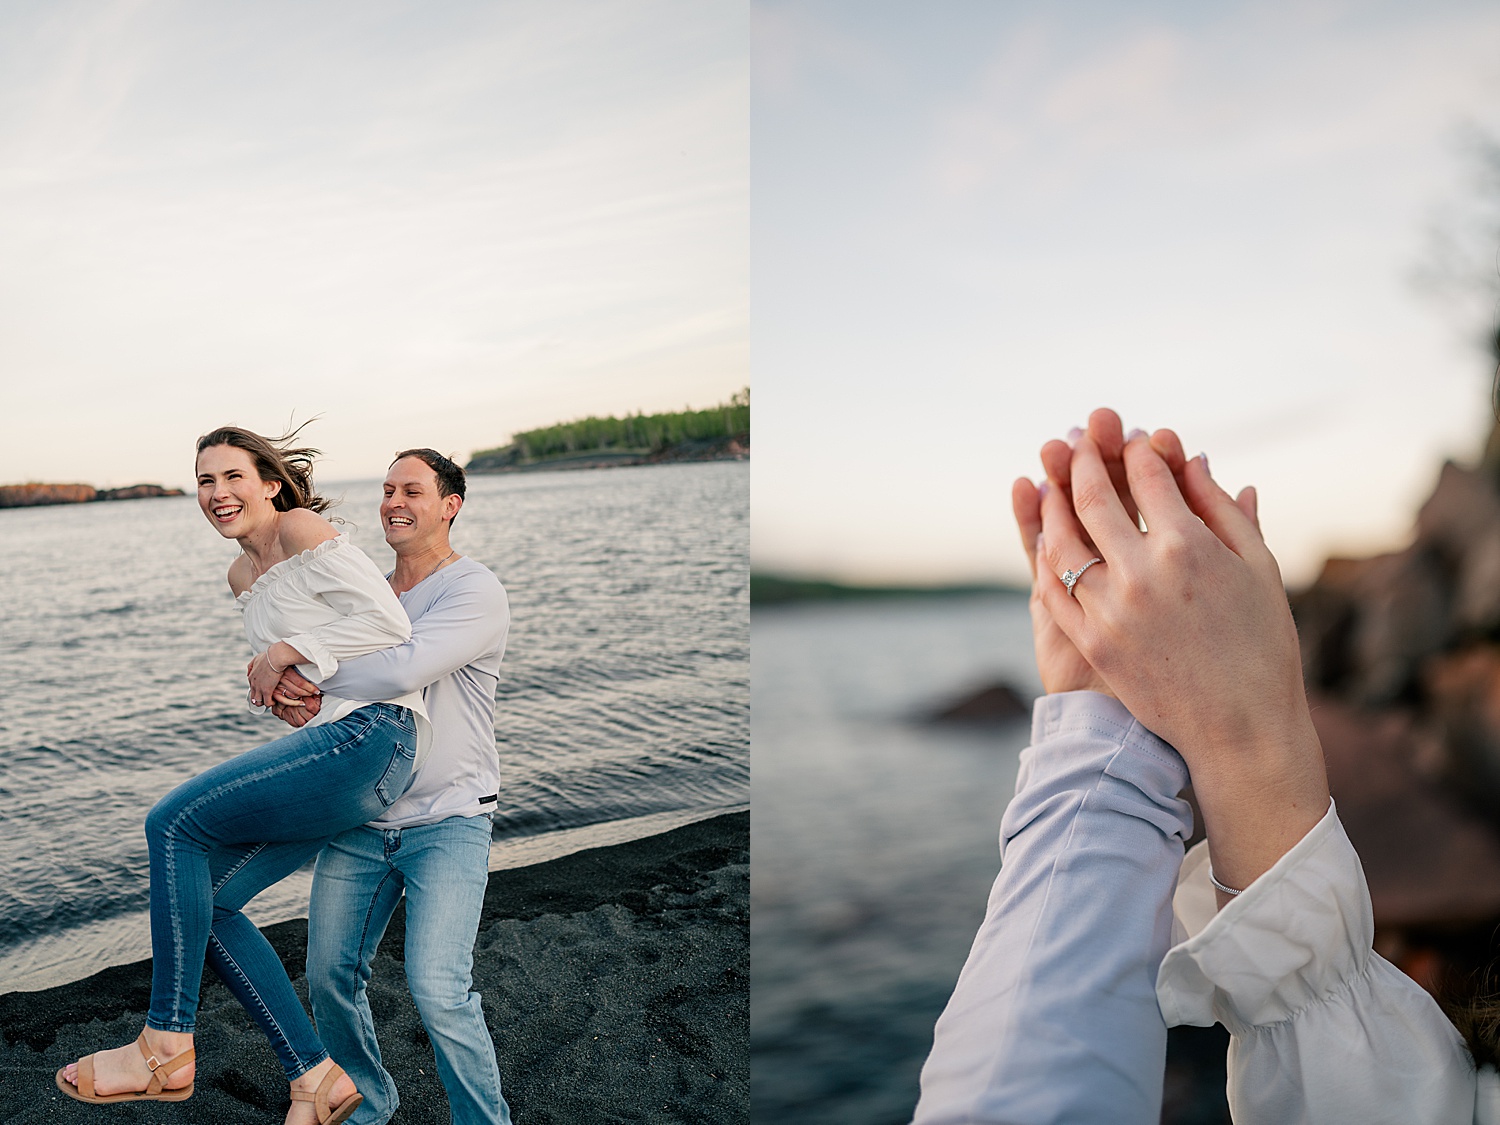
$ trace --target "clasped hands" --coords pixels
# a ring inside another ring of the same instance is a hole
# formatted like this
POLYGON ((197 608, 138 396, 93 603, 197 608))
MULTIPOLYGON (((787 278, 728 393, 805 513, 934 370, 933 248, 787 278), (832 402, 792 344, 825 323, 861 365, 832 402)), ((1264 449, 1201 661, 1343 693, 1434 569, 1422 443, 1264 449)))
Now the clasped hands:
POLYGON ((1243 885, 1264 871, 1321 818, 1329 805, 1321 752, 1306 703, 1297 638, 1277 563, 1261 537, 1254 489, 1232 497, 1211 478, 1206 457, 1185 458, 1180 440, 1172 430, 1124 434, 1118 414, 1101 408, 1067 441, 1049 441, 1040 452, 1047 479, 1038 487, 1024 477, 1013 485, 1012 503, 1033 576, 1030 604, 1038 668, 1047 693, 1092 689, 1115 696, 1139 722, 1177 749, 1188 765, 1210 837, 1216 872, 1243 885), (1069 592, 1060 576, 1098 558, 1069 592))
POLYGON ((265 700, 275 716, 295 728, 303 726, 318 714, 321 704, 321 692, 318 686, 301 675, 290 658, 300 658, 300 654, 282 643, 273 646, 256 656, 246 667, 252 705, 260 706, 265 700), (287 647, 286 653, 277 653, 280 647, 287 647), (287 662, 279 662, 278 657, 287 662))

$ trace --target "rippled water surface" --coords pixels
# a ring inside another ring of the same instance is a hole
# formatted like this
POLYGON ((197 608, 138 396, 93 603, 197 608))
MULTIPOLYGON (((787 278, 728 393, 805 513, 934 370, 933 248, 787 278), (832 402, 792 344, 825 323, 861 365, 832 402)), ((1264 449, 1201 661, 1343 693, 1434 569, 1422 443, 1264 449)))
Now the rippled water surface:
MULTIPOLYGON (((249 651, 224 576, 236 549, 210 529, 192 497, 0 510, 0 956, 0 990, 43 987, 148 953, 144 915, 148 878, 142 818, 158 797, 185 778, 276 735, 279 723, 244 710, 243 674, 249 651)), ((749 798, 748 463, 714 463, 474 478, 453 535, 456 548, 496 570, 509 594, 513 620, 498 693, 496 737, 503 772, 495 865, 631 834, 630 825, 662 825, 743 806, 749 798)), ((378 525, 379 480, 328 486, 355 541, 385 570, 394 563, 378 525)), ((293 879, 263 896, 259 917, 290 916, 305 902, 305 880, 293 879)))
POLYGON ((1025 720, 988 728, 944 728, 916 720, 934 707, 998 677, 1032 694, 1038 691, 1025 598, 999 596, 778 608, 756 611, 753 622, 755 767, 752 819, 752 1120, 758 1125, 895 1125, 910 1121, 933 1026, 958 977, 998 868, 998 827, 1030 729, 1025 720))

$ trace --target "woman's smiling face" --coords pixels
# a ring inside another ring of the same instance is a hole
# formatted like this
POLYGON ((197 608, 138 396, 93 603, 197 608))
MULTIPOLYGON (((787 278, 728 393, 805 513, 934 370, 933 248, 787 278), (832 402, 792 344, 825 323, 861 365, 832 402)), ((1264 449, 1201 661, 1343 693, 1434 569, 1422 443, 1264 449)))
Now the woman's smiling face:
POLYGON ((215 444, 198 453, 196 466, 198 502, 206 517, 224 537, 238 539, 248 534, 275 511, 271 499, 280 489, 280 481, 262 481, 249 452, 233 446, 215 444))

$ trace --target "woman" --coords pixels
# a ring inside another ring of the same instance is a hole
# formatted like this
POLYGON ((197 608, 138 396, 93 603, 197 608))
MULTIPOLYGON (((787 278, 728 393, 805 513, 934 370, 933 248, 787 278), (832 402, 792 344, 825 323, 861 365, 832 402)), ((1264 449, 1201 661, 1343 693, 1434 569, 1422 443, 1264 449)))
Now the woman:
POLYGON ((1476 1069, 1456 1030, 1428 994, 1371 950, 1373 928, 1363 875, 1333 808, 1302 684, 1296 637, 1274 559, 1260 538, 1253 490, 1232 499, 1213 482, 1205 457, 1187 460, 1171 431, 1123 436, 1115 414, 1098 410, 1071 443, 1045 446, 1046 485, 1017 481, 1012 500, 1034 572, 1032 607, 1038 662, 1049 695, 1038 702, 1034 737, 1002 826, 1005 866, 924 1072, 917 1122, 1086 1120, 1159 1121, 1166 1025, 1222 1023, 1231 1031, 1229 1100, 1237 1124, 1385 1122, 1464 1124, 1500 1120, 1500 1088, 1491 1069, 1476 1069), (1208 840, 1180 862, 1192 817, 1176 795, 1190 772, 1208 840))
MULTIPOLYGON (((318 715, 294 733, 220 764, 176 788, 149 812, 146 823, 151 868, 152 996, 145 1028, 136 1043, 87 1057, 57 1073, 57 1086, 73 1099, 97 1103, 185 1100, 193 1091, 193 1035, 203 961, 207 960, 269 1037, 291 1084, 289 1125, 343 1122, 363 1100, 351 1081, 328 1056, 271 946, 240 910, 254 895, 302 866, 332 835, 373 819, 402 793, 431 734, 418 692, 367 706, 325 695, 318 715)), ((198 439, 196 468, 200 509, 221 535, 241 546, 227 574, 255 656, 248 667, 249 701, 255 708, 291 702, 273 694, 282 671, 295 663, 307 678, 321 681, 335 671, 340 660, 406 642, 411 626, 394 594, 372 562, 319 514, 328 504, 311 490, 312 450, 288 448, 294 433, 273 441, 237 427, 223 427, 198 439)))

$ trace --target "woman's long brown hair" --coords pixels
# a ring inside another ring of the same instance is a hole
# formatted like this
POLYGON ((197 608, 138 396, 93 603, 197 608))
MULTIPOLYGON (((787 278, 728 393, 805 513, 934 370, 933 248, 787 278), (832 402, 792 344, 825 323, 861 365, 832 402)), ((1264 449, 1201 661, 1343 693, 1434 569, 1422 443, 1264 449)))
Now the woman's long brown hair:
POLYGON ((280 512, 302 507, 322 514, 333 502, 315 492, 312 480, 313 465, 321 450, 309 447, 296 447, 291 444, 307 423, 303 424, 276 438, 267 438, 241 427, 227 426, 218 428, 200 437, 195 448, 197 453, 214 446, 225 445, 241 449, 250 455, 262 480, 280 482, 281 488, 272 499, 273 506, 280 512))

